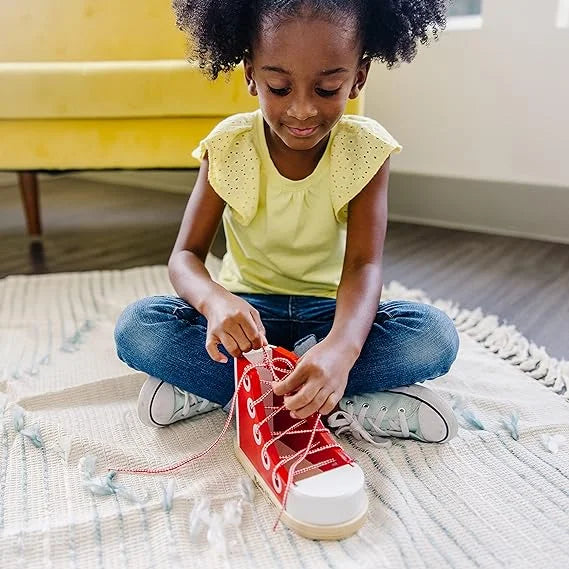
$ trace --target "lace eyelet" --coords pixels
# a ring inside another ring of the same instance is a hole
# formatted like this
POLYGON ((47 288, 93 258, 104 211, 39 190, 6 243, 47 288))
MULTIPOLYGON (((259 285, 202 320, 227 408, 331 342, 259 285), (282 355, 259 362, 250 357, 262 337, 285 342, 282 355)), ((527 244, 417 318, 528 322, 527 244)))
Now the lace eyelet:
POLYGON ((406 412, 404 408, 399 408, 398 411, 404 413, 406 412))
POLYGON ((278 493, 280 494, 282 490, 282 483, 280 479, 281 478, 277 476, 275 472, 273 472, 272 476, 272 480, 273 486, 277 492, 278 493))
POLYGON ((264 450, 261 452, 261 456, 263 465, 267 471, 270 470, 271 466, 270 459, 266 450, 264 450))
POLYGON ((386 406, 382 406, 381 409, 381 411, 387 411, 387 407, 386 406))
POLYGON ((346 402, 346 406, 351 406, 355 403, 351 400, 347 400, 346 402))
POLYGON ((251 418, 255 418, 256 414, 255 409, 253 405, 253 400, 250 398, 248 398, 247 401, 247 409, 249 414, 251 418))
POLYGON ((250 379, 248 374, 245 374, 242 384, 244 388, 247 392, 249 392, 251 387, 250 379))
POLYGON ((253 426, 253 437, 257 445, 261 445, 262 441, 262 439, 259 426, 255 423, 253 426))
POLYGON ((367 403, 363 403, 362 406, 362 408, 366 408, 365 409, 369 408, 369 404, 367 403))

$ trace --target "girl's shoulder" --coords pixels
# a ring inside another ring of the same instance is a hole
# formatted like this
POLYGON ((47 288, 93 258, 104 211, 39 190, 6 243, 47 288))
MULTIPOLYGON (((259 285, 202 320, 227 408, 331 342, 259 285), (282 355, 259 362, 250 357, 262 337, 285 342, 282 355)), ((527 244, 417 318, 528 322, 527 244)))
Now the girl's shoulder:
POLYGON ((199 146, 192 152, 192 156, 199 160, 203 159, 206 152, 213 146, 217 149, 221 149, 228 148, 234 144, 236 138, 240 137, 245 138, 252 138, 245 135, 252 132, 257 115, 259 111, 235 114, 224 119, 217 124, 205 138, 201 141, 199 146))
POLYGON ((212 130, 206 138, 211 139, 225 137, 229 140, 235 136, 253 129, 258 112, 258 110, 252 112, 240 113, 232 115, 220 121, 212 130))
POLYGON ((259 182, 259 161, 255 146, 254 127, 260 110, 248 113, 240 113, 229 117, 219 122, 193 152, 192 156, 201 162, 207 154, 208 160, 208 179, 212 187, 221 198, 230 206, 236 219, 242 224, 247 225, 255 215, 257 207, 257 189, 259 182))
POLYGON ((368 184, 392 153, 398 153, 402 150, 402 146, 382 125, 373 119, 366 117, 354 115, 344 115, 336 125, 334 136, 331 142, 331 156, 330 160, 331 176, 331 198, 336 218, 340 222, 347 222, 348 203, 368 184))
POLYGON ((375 147, 379 145, 390 147, 393 152, 400 152, 402 147, 396 139, 377 121, 368 117, 357 115, 343 115, 338 124, 334 141, 337 147, 341 145, 345 140, 353 140, 352 144, 357 144, 361 147, 360 150, 365 148, 366 144, 375 147))

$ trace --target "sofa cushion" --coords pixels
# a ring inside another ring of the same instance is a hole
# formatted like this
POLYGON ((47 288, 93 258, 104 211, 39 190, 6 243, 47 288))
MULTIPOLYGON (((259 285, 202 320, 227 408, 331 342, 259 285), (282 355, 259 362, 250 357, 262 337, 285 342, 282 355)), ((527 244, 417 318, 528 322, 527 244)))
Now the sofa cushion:
POLYGON ((183 60, 147 60, 143 61, 19 63, 0 63, 0 119, 105 118, 199 116, 221 116, 257 109, 257 100, 248 94, 241 66, 227 79, 221 78, 214 82, 206 78, 199 69, 183 60))
POLYGON ((169 118, 132 118, 128 119, 0 120, 0 170, 83 170, 100 169, 189 168, 199 167, 199 163, 191 156, 191 152, 223 117, 173 117, 169 118))

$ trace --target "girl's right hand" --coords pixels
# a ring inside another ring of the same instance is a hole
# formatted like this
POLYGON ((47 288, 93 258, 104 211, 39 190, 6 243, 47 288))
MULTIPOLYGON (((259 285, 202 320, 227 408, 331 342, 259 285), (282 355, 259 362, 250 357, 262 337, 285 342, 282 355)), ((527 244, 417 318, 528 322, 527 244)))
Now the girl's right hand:
POLYGON ((258 349, 268 344, 265 335, 265 329, 261 321, 259 312, 251 305, 242 298, 227 291, 225 291, 211 300, 204 311, 204 315, 208 322, 206 342, 206 350, 213 360, 223 363, 227 363, 228 359, 219 349, 217 345, 222 344, 230 355, 237 357, 253 349, 258 349))

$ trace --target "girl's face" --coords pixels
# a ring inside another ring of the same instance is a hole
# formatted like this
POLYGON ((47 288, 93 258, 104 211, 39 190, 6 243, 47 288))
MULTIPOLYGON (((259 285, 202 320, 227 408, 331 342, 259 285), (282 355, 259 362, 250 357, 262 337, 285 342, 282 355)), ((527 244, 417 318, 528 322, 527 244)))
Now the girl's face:
POLYGON ((245 69, 249 92, 258 97, 264 118, 275 135, 291 150, 309 150, 325 139, 342 115, 348 98, 356 98, 366 81, 370 61, 362 61, 361 46, 357 38, 355 24, 348 19, 343 26, 327 21, 301 17, 276 26, 269 21, 262 26, 257 40, 252 49, 252 59, 245 59, 245 69))

